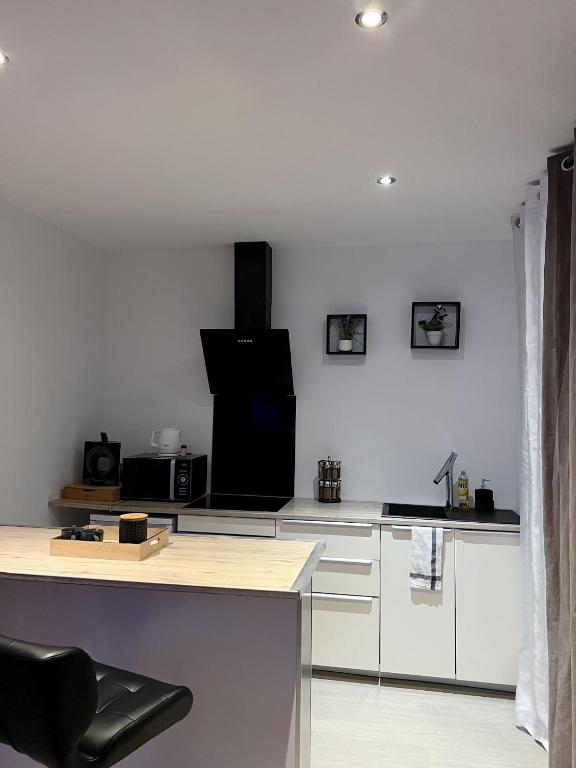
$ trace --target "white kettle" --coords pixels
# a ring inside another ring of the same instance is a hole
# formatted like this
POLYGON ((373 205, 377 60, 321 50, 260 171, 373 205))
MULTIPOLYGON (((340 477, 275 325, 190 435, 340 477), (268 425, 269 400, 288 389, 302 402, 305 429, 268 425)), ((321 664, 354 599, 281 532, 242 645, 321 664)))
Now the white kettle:
POLYGON ((181 444, 182 430, 175 428, 164 428, 153 431, 151 438, 150 443, 156 450, 159 455, 178 455, 181 444))

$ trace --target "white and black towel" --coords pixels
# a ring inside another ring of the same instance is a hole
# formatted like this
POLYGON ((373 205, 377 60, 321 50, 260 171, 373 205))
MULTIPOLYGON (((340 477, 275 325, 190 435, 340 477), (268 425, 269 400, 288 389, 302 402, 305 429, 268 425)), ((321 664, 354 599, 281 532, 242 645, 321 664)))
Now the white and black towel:
POLYGON ((410 579, 411 589, 434 591, 442 591, 443 545, 443 528, 429 527, 412 527, 410 579))

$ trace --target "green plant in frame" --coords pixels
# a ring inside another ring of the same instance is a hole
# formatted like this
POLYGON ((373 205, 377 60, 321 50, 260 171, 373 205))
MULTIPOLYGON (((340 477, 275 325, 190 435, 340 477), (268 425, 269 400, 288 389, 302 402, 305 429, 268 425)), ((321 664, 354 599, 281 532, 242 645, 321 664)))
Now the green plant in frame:
POLYGON ((338 325, 338 331, 339 339, 352 341, 360 333, 361 323, 362 322, 360 318, 354 318, 350 315, 346 315, 339 318, 338 325))
POLYGON ((428 320, 422 320, 418 321, 418 325, 426 332, 431 331, 443 331, 449 324, 446 320, 448 313, 443 305, 439 304, 434 307, 433 316, 428 320))

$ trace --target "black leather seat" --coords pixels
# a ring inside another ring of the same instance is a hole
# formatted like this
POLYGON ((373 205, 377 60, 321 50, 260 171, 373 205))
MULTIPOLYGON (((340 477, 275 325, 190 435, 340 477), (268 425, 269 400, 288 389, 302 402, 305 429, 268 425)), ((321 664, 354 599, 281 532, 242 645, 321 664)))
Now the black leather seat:
POLYGON ((193 697, 189 689, 96 663, 81 649, 42 645, 16 640, 0 635, 0 741, 50 768, 109 768, 185 717, 191 709, 193 697))

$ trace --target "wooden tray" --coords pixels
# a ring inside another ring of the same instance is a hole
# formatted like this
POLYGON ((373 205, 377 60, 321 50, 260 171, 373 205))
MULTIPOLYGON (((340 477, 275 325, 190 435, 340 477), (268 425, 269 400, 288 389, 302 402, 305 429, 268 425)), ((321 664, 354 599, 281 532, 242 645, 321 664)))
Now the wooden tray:
MULTIPOLYGON (((167 529, 153 528, 148 529, 149 538, 141 544, 119 543, 119 528, 115 526, 103 526, 104 536, 104 541, 100 542, 72 540, 53 538, 50 542, 50 555, 54 556, 67 557, 131 561, 142 561, 169 545, 169 533, 167 529)), ((95 526, 84 526, 88 528, 95 526)))
POLYGON ((63 490, 63 498, 69 500, 93 501, 110 502, 115 502, 120 500, 121 486, 95 486, 83 484, 74 484, 66 486, 63 490))

